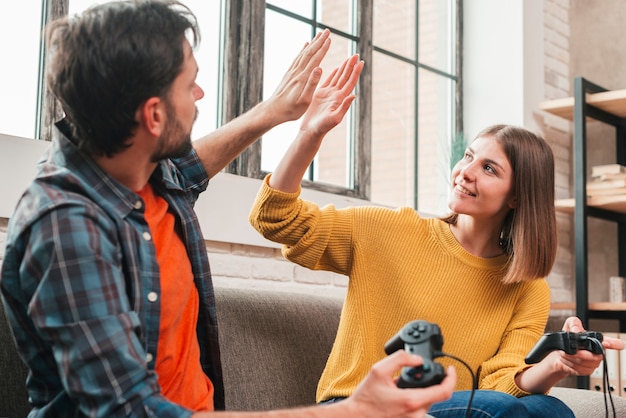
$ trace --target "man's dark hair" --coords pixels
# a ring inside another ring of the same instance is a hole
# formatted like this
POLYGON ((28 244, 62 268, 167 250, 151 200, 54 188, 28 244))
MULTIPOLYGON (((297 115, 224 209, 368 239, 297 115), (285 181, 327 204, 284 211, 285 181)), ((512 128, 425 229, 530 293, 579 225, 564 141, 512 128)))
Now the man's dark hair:
POLYGON ((138 124, 135 119, 138 107, 150 97, 166 97, 171 84, 182 70, 184 59, 183 42, 189 31, 192 48, 196 47, 201 39, 195 16, 186 6, 175 0, 132 0, 107 3, 89 8, 81 15, 60 19, 50 23, 47 29, 48 61, 47 81, 50 89, 61 103, 71 130, 71 135, 79 148, 90 154, 111 156, 129 146, 128 141, 138 124))

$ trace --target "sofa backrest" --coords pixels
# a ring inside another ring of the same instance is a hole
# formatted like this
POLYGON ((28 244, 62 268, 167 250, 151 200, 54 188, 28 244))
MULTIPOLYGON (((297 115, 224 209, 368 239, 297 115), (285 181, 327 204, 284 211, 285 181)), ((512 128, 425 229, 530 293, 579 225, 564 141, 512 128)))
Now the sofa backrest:
POLYGON ((339 321, 343 300, 337 297, 311 296, 281 291, 215 288, 225 388, 227 410, 264 410, 314 404, 317 385, 334 341, 339 321))
MULTIPOLYGON (((311 296, 280 291, 267 291, 244 289, 215 288, 226 395, 226 407, 230 410, 264 410, 311 404, 315 402, 316 387, 335 337, 342 305, 342 300, 335 297, 311 296)), ((0 417, 25 417, 30 409, 25 388, 27 369, 18 356, 2 304, 0 305, 0 417)))

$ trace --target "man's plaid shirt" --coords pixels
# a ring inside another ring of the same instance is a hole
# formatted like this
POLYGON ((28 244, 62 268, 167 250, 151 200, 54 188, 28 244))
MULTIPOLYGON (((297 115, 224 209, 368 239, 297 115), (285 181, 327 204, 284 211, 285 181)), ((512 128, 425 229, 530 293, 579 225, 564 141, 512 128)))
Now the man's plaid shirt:
MULTIPOLYGON (((21 355, 30 368, 27 387, 31 402, 39 416, 145 416, 174 417, 189 416, 190 412, 168 401, 160 395, 154 368, 158 338, 160 311, 160 281, 156 254, 143 213, 143 203, 138 195, 117 182, 77 149, 66 136, 64 123, 59 122, 51 149, 40 162, 38 174, 21 199, 9 223, 6 248, 0 279, 2 299, 21 355)), ((202 353, 202 365, 215 387, 215 408, 223 409, 223 389, 213 288, 205 245, 193 206, 199 194, 207 188, 208 176, 194 151, 182 159, 161 161, 150 180, 155 191, 166 199, 176 217, 192 266, 201 302, 197 333, 202 353)))

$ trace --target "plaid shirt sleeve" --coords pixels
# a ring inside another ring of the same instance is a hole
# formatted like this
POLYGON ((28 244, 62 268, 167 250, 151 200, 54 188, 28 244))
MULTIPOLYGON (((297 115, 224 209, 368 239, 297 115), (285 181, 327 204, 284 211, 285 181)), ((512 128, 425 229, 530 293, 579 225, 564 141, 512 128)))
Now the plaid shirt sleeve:
MULTIPOLYGON (((28 333, 28 326, 32 327, 37 341, 44 347, 51 347, 52 353, 39 354, 41 363, 57 368, 65 395, 78 402, 78 407, 84 415, 108 417, 121 416, 137 416, 182 417, 192 415, 189 411, 166 400, 159 392, 156 376, 146 365, 145 354, 138 337, 140 321, 136 312, 131 308, 125 288, 122 254, 118 240, 138 238, 131 236, 118 236, 119 230, 95 205, 74 204, 70 202, 42 215, 31 227, 28 241, 20 265, 19 295, 33 295, 27 303, 32 324, 24 324, 23 332, 28 333), (55 362, 48 357, 52 354, 55 362)), ((24 339, 32 344, 33 340, 31 335, 24 339)), ((35 406, 38 401, 30 390, 35 406)), ((49 381, 40 387, 50 388, 49 381)), ((59 417, 63 411, 53 411, 59 417)))

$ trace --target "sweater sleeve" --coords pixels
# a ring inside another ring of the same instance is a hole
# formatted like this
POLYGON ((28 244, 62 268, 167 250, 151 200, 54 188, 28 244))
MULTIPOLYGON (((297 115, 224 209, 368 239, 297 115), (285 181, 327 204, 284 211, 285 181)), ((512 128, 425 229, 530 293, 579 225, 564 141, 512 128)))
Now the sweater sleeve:
POLYGON ((287 193, 271 188, 268 183, 271 175, 267 175, 258 193, 248 218, 252 226, 267 239, 282 244, 283 255, 289 260, 309 269, 332 271, 341 274, 348 275, 351 265, 352 243, 352 230, 351 223, 353 208, 336 209, 334 205, 328 205, 321 208, 313 202, 306 201, 300 198, 300 191, 292 193, 287 193))
POLYGON ((517 303, 514 315, 511 320, 507 329, 503 336, 498 352, 491 358, 482 364, 479 379, 479 389, 485 389, 497 390, 519 397, 530 394, 518 387, 515 382, 515 376, 530 366, 525 363, 525 357, 544 332, 550 309, 550 289, 548 283, 542 278, 519 284, 526 287, 517 303))

